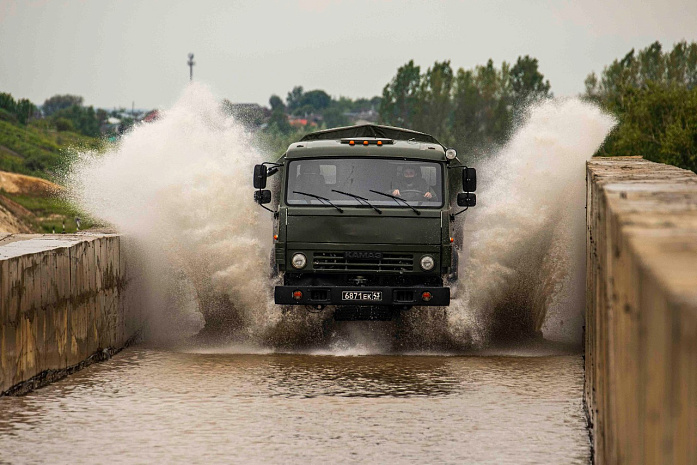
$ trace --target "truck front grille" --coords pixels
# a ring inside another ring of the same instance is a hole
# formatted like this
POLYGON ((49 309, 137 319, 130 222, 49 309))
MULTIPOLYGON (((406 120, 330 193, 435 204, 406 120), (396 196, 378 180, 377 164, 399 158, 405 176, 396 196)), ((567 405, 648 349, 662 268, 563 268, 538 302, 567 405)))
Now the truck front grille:
POLYGON ((313 269, 318 270, 345 271, 413 271, 413 265, 414 261, 413 254, 395 253, 383 253, 381 259, 369 259, 349 260, 345 257, 343 252, 314 252, 313 259, 313 269))

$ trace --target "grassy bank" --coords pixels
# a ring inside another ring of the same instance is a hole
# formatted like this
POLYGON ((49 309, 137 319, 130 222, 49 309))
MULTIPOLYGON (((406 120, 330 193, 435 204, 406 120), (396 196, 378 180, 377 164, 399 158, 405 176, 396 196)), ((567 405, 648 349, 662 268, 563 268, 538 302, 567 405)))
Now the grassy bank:
POLYGON ((42 196, 23 194, 11 194, 0 190, 0 203, 26 224, 31 227, 34 232, 41 233, 62 233, 64 224, 66 233, 72 233, 77 231, 76 217, 81 219, 80 229, 87 229, 95 225, 94 221, 87 217, 69 202, 57 196, 42 196))
POLYGON ((40 177, 51 180, 55 180, 55 175, 65 164, 71 155, 71 151, 77 149, 82 150, 99 149, 103 143, 98 139, 84 136, 71 132, 60 132, 47 126, 43 121, 35 121, 26 125, 22 125, 0 120, 0 170, 40 177))
MULTIPOLYGON (((14 122, 0 120, 0 171, 22 174, 52 181, 59 181, 59 173, 67 167, 76 150, 98 150, 104 145, 100 139, 88 137, 70 131, 58 131, 48 125, 45 121, 37 120, 25 125, 14 122)), ((66 232, 74 232, 77 228, 75 217, 82 218, 81 229, 89 228, 94 224, 54 190, 39 188, 33 189, 32 184, 39 185, 40 181, 32 183, 31 179, 24 179, 21 189, 13 189, 0 185, 0 203, 16 217, 35 232, 40 233, 62 232, 64 223, 66 232)))

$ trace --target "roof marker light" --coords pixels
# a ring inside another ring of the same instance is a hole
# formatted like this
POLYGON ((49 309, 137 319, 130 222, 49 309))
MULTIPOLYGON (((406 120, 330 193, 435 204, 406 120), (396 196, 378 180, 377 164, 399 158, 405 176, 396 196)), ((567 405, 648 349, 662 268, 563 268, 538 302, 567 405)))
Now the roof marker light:
POLYGON ((377 143, 378 146, 382 146, 383 144, 384 143, 380 140, 378 140, 377 143))
POLYGON ((367 146, 368 144, 369 146, 369 142, 368 140, 364 140, 363 143, 363 145, 367 146))
POLYGON ((355 146, 355 142, 354 140, 350 140, 349 143, 349 145, 353 146, 354 144, 355 146))

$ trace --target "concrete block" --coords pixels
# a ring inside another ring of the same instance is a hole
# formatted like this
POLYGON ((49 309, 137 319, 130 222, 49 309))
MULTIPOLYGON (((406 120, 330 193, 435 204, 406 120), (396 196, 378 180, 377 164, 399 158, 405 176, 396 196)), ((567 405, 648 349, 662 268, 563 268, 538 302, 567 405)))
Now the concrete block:
POLYGON ((595 463, 632 464, 697 463, 697 344, 697 176, 691 172, 634 158, 612 158, 590 160, 587 170, 587 298, 585 351, 586 381, 584 391, 593 433, 595 463))
POLYGON ((127 300, 126 262, 121 253, 121 237, 113 235, 14 235, 2 238, 0 242, 0 393, 46 370, 61 370, 78 364, 90 357, 95 351, 107 348, 118 349, 139 327, 137 322, 129 321, 130 316, 138 313, 129 306, 138 303, 136 299, 127 300))

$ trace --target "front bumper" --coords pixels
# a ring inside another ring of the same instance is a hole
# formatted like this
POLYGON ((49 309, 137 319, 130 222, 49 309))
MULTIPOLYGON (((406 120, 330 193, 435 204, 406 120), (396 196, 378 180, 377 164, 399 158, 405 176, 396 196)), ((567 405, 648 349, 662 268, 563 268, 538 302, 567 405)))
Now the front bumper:
POLYGON ((361 287, 339 286, 275 286, 275 303, 285 305, 343 305, 362 306, 366 305, 375 306, 448 306, 450 302, 450 288, 444 287, 411 286, 407 287, 377 286, 361 287), (377 292, 381 293, 382 300, 346 300, 342 298, 345 292, 373 293, 377 292), (427 291, 431 296, 431 300, 424 300, 421 295, 427 291), (299 291, 303 294, 298 300, 294 296, 295 291, 299 291))

